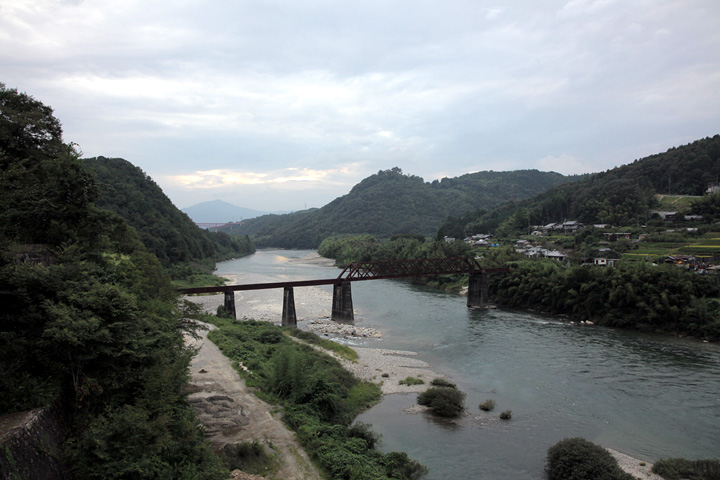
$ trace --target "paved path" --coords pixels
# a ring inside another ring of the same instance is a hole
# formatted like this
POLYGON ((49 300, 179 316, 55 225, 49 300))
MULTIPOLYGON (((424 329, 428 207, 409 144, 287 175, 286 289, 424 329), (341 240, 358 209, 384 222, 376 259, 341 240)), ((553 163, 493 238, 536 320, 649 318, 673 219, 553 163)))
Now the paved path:
POLYGON ((320 480, 322 478, 298 442, 293 432, 289 431, 276 415, 271 414, 273 407, 255 396, 216 345, 207 339, 207 331, 203 331, 200 340, 188 339, 188 343, 200 349, 191 363, 191 390, 190 401, 197 410, 200 421, 205 425, 207 437, 211 442, 214 450, 219 451, 227 444, 258 441, 266 445, 266 450, 277 454, 281 460, 282 468, 267 477, 273 479, 320 480))

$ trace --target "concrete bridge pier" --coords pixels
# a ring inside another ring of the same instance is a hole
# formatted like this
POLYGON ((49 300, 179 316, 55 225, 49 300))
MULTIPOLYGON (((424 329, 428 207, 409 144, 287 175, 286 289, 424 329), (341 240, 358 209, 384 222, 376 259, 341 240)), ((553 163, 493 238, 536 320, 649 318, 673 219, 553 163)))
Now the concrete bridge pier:
POLYGON ((340 283, 334 284, 333 291, 333 298, 331 319, 334 321, 350 323, 354 321, 354 315, 351 290, 351 283, 348 281, 344 281, 340 283))
POLYGON ((282 326, 287 326, 297 328, 297 322, 295 306, 294 299, 294 292, 292 287, 284 287, 283 301, 282 320, 282 326))
POLYGON ((474 272, 469 274, 469 281, 467 299, 467 306, 469 307, 484 308, 488 306, 488 295, 487 276, 487 272, 483 271, 479 272, 474 272))
POLYGON ((224 291, 224 307, 226 314, 236 320, 236 312, 234 295, 234 291, 224 291))

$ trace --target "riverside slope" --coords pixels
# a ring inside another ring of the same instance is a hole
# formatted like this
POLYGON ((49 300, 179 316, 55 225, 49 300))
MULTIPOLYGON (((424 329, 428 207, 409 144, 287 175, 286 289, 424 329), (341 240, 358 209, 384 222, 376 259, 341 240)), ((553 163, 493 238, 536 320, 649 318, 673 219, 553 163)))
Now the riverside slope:
POLYGON ((199 420, 205 425, 206 434, 216 452, 221 450, 225 445, 256 441, 262 444, 268 452, 278 454, 281 464, 280 469, 268 475, 269 479, 322 480, 321 476, 300 445, 293 432, 287 429, 278 417, 272 413, 273 407, 255 396, 216 345, 207 339, 207 331, 203 331, 199 339, 187 338, 188 344, 199 349, 191 363, 191 394, 188 398, 198 413, 199 420))

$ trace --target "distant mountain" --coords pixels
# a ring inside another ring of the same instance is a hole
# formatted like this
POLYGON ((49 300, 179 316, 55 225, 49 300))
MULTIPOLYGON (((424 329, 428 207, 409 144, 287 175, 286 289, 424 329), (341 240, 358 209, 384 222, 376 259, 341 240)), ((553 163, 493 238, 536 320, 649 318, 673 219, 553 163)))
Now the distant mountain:
POLYGON ((184 212, 196 223, 212 223, 235 222, 269 214, 271 212, 266 212, 240 207, 221 200, 212 200, 203 202, 181 209, 184 212))
POLYGON ((434 236, 442 222, 450 215, 459 215, 479 207, 490 208, 509 200, 527 198, 538 194, 555 185, 570 181, 570 178, 557 173, 526 170, 507 172, 479 172, 429 183, 417 176, 403 174, 398 167, 389 170, 381 171, 361 181, 346 195, 338 198, 322 208, 281 215, 268 215, 248 220, 241 224, 222 229, 232 235, 249 235, 258 246, 289 248, 316 248, 322 240, 330 236, 368 233, 381 237, 389 237, 395 234, 414 234, 434 236))
POLYGON ((95 204, 116 212, 135 228, 148 250, 155 254, 165 267, 178 263, 202 262, 213 264, 213 260, 242 256, 254 252, 254 246, 247 237, 234 238, 222 233, 206 231, 195 225, 191 219, 174 205, 155 182, 139 168, 121 158, 96 157, 82 160, 83 166, 94 174, 100 187, 100 197, 95 204))
POLYGON ((512 234, 527 231, 529 226, 575 220, 588 224, 609 224, 615 226, 637 225, 653 219, 647 212, 658 207, 656 194, 703 196, 710 183, 716 183, 720 172, 720 134, 673 148, 664 153, 655 154, 607 171, 590 175, 571 185, 556 186, 533 198, 500 206, 492 211, 480 210, 450 219, 441 227, 447 235, 456 236, 477 233, 489 233, 512 234))

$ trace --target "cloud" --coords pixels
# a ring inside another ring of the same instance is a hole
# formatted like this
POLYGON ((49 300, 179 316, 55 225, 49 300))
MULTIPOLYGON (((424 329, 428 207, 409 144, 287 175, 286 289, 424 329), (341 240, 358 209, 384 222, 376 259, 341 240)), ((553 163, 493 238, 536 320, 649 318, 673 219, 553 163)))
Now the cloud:
POLYGON ((350 168, 325 170, 320 170, 305 168, 290 167, 285 169, 262 173, 232 170, 227 169, 201 170, 186 174, 171 176, 166 177, 171 183, 190 189, 216 189, 234 186, 257 185, 278 185, 282 188, 292 188, 292 183, 317 184, 335 184, 342 183, 338 179, 350 173, 350 168))
POLYGON ((182 201, 205 194, 240 195, 239 190, 252 189, 254 202, 293 202, 291 191, 310 197, 309 186, 319 192, 312 202, 345 193, 364 176, 395 166, 430 180, 436 171, 454 175, 485 169, 547 168, 567 173, 601 170, 657 152, 646 149, 672 146, 719 132, 720 115, 720 34, 717 28, 720 5, 716 0, 549 0, 488 4, 451 0, 441 4, 424 0, 346 2, 282 0, 235 2, 109 0, 103 1, 0 0, 0 64, 4 65, 2 81, 52 106, 63 124, 66 139, 80 144, 87 156, 121 156, 141 167, 182 201))

